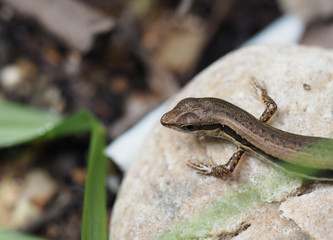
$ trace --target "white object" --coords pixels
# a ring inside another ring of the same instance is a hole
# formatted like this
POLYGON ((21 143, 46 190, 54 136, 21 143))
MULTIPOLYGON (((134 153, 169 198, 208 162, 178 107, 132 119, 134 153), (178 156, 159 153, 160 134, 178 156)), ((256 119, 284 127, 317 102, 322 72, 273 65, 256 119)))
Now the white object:
POLYGON ((255 44, 274 44, 283 45, 295 43, 299 42, 304 32, 306 26, 304 22, 298 17, 294 15, 286 14, 281 17, 272 23, 271 24, 249 40, 245 42, 242 46, 245 46, 255 44))
POLYGON ((18 85, 22 80, 23 78, 23 74, 20 68, 16 66, 12 65, 11 65, 3 68, 0 73, 0 77, 2 85, 7 89, 12 89, 18 85))

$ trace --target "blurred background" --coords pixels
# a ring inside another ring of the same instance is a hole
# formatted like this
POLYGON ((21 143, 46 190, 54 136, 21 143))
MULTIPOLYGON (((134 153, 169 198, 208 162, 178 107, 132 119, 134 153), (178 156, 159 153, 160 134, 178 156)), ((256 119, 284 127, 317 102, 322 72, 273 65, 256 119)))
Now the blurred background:
MULTIPOLYGON (((306 27, 300 42, 305 45, 320 46, 329 48, 333 47, 333 4, 330 0, 310 1, 238 0, 185 0, 175 1, 127 0, 93 0, 0 0, 0 98, 66 116, 80 109, 87 109, 103 123, 107 130, 108 142, 111 142, 132 126, 150 111, 174 94, 194 76, 214 61, 240 46, 254 35, 285 14, 289 13, 299 17, 306 27)), ((29 144, 0 150, 0 226, 11 229, 16 229, 51 239, 80 239, 83 197, 86 174, 86 163, 89 135, 82 135, 46 142, 29 144), (37 195, 28 204, 25 200, 22 192, 37 195)), ((123 174, 115 165, 111 163, 108 174, 118 179, 108 191, 108 218, 111 213, 117 190, 123 174)))

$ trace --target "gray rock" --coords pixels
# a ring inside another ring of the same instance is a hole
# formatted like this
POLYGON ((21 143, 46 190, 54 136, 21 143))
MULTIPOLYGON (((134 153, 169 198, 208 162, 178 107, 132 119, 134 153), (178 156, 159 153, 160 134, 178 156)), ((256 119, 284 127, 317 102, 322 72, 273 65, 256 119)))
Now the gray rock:
MULTIPOLYGON (((301 179, 291 176, 271 165, 258 159, 250 154, 246 154, 231 176, 220 178, 199 175, 192 169, 186 166, 187 160, 199 159, 206 162, 210 157, 215 163, 225 163, 236 149, 234 144, 224 139, 200 138, 170 130, 157 123, 153 128, 133 166, 128 173, 122 185, 112 214, 110 238, 114 240, 121 239, 316 239, 331 239, 332 233, 328 230, 333 229, 331 204, 332 200, 332 183, 321 183, 305 184, 301 179), (312 189, 316 191, 328 191, 327 197, 316 196, 312 189), (299 210, 298 198, 301 200, 303 211, 299 210), (314 196, 298 195, 305 192, 314 196), (323 210, 318 206, 327 206, 323 210)), ((222 58, 200 74, 175 97, 170 105, 170 109, 180 100, 186 97, 216 97, 224 99, 246 110, 258 118, 264 109, 264 104, 254 96, 250 87, 250 78, 253 76, 265 83, 269 94, 276 102, 279 109, 269 123, 274 127, 297 134, 321 136, 333 138, 333 51, 315 48, 276 46, 256 46, 238 50, 222 58)))

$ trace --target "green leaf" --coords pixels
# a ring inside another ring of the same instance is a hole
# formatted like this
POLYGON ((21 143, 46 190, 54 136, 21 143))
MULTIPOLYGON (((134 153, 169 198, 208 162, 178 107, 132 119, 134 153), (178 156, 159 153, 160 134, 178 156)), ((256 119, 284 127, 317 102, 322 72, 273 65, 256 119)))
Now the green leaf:
POLYGON ((57 124, 61 122, 62 118, 56 115, 52 114, 47 114, 43 112, 37 110, 33 108, 29 108, 15 104, 4 101, 0 101, 0 147, 13 146, 22 143, 30 141, 42 135, 57 124))
POLYGON ((92 133, 89 158, 87 179, 86 186, 86 190, 84 198, 84 206, 82 228, 82 239, 86 240, 101 239, 107 239, 106 220, 107 220, 106 213, 106 166, 106 160, 104 156, 103 150, 105 146, 105 135, 104 130, 99 124, 94 124, 92 133), (105 169, 102 171, 100 170, 105 169))
POLYGON ((45 238, 42 238, 31 236, 17 232, 18 231, 13 231, 4 229, 0 229, 0 239, 3 240, 45 240, 45 238))
MULTIPOLYGON (((43 112, 36 109, 19 105, 5 101, 0 101, 0 148, 13 146, 27 142, 47 140, 84 132, 91 131, 91 141, 90 145, 87 172, 86 188, 84 198, 84 205, 82 225, 82 239, 89 240, 101 239, 102 240, 107 238, 106 207, 106 160, 104 155, 105 141, 105 133, 103 127, 94 117, 91 113, 83 110, 65 118, 52 114, 43 112)), ((0 230, 0 239, 16 239, 21 240, 30 239, 39 239, 8 230, 0 230)))

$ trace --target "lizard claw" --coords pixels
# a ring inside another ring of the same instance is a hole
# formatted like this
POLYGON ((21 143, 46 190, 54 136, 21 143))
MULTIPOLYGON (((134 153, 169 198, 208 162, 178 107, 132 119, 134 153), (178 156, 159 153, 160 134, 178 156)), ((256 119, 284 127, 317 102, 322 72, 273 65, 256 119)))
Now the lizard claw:
POLYGON ((214 164, 213 163, 210 159, 209 162, 209 164, 206 164, 200 161, 201 160, 193 161, 189 160, 187 163, 188 166, 197 170, 199 174, 208 175, 212 175, 213 173, 214 164))
POLYGON ((263 82, 262 81, 261 85, 255 77, 252 77, 251 80, 251 88, 255 95, 257 95, 259 97, 263 96, 264 93, 265 95, 266 89, 263 82))

